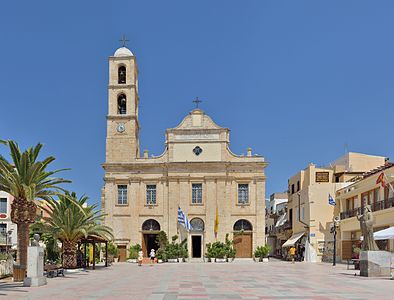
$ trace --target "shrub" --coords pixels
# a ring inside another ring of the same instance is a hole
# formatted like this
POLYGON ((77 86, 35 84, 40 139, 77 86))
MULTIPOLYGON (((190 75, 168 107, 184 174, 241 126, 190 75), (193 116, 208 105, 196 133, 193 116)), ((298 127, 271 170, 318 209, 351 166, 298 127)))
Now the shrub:
POLYGON ((235 257, 236 251, 233 246, 233 241, 228 238, 229 234, 227 234, 224 243, 219 241, 217 241, 211 244, 211 243, 206 244, 206 247, 207 251, 205 256, 208 258, 226 258, 226 259, 235 257))
POLYGON ((138 254, 142 249, 140 245, 138 244, 134 244, 136 245, 131 246, 129 252, 130 250, 129 254, 129 258, 132 259, 136 259, 138 258, 138 254))
POLYGON ((168 244, 168 239, 167 235, 164 231, 160 231, 157 236, 156 238, 156 242, 159 246, 159 250, 160 249, 164 250, 168 244))
POLYGON ((117 245, 111 242, 109 242, 107 248, 108 246, 107 251, 108 249, 108 255, 112 256, 113 257, 118 257, 118 250, 117 245))
POLYGON ((271 247, 266 244, 267 245, 262 246, 258 246, 255 251, 254 254, 255 258, 257 258, 261 261, 264 258, 268 257, 270 250, 271 252, 271 247))
POLYGON ((5 252, 0 252, 0 261, 4 260, 6 261, 10 258, 12 258, 12 255, 5 252))
POLYGON ((180 255, 177 257, 182 258, 188 258, 187 241, 186 237, 179 245, 179 247, 178 251, 179 251, 178 255, 180 255))

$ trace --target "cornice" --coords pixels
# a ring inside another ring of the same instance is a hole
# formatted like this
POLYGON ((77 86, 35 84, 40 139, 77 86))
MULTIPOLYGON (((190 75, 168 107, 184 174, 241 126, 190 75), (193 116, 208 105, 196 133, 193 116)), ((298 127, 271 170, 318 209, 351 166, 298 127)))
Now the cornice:
POLYGON ((133 162, 111 163, 104 163, 101 165, 105 168, 129 168, 136 169, 149 168, 156 167, 154 168, 160 167, 168 169, 173 168, 180 167, 184 168, 190 166, 193 170, 197 166, 201 165, 202 166, 206 166, 206 165, 222 167, 227 168, 234 166, 241 167, 239 166, 252 167, 250 166, 256 167, 258 166, 264 168, 269 164, 267 162, 259 161, 252 161, 248 162, 244 161, 240 162, 234 161, 216 161, 206 162, 208 161, 194 162, 189 161, 183 162, 156 162, 158 161, 146 162, 150 159, 145 159, 145 162, 133 162))
POLYGON ((136 86, 136 84, 109 84, 108 87, 108 89, 126 89, 135 88, 136 86))

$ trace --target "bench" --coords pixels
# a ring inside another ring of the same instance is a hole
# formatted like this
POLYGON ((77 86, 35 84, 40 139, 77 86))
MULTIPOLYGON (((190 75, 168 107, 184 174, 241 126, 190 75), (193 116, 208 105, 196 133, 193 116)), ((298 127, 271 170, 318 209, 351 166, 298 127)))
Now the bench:
POLYGON ((45 265, 44 268, 45 273, 46 271, 46 276, 49 278, 55 278, 53 277, 63 276, 64 278, 64 271, 63 267, 58 265, 52 264, 50 265, 45 265))
POLYGON ((355 270, 358 270, 359 269, 360 259, 347 259, 347 270, 349 270, 349 266, 352 265, 353 265, 355 270))

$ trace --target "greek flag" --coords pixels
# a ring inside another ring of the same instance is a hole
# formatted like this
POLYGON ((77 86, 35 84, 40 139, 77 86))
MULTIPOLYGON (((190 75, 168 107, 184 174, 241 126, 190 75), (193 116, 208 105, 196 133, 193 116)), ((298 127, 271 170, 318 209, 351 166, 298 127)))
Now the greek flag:
POLYGON ((178 207, 178 223, 184 226, 186 230, 191 230, 192 228, 190 223, 187 217, 184 213, 180 207, 178 207))
POLYGON ((328 199, 329 205, 333 205, 334 207, 336 205, 335 198, 334 200, 330 194, 329 195, 328 199))

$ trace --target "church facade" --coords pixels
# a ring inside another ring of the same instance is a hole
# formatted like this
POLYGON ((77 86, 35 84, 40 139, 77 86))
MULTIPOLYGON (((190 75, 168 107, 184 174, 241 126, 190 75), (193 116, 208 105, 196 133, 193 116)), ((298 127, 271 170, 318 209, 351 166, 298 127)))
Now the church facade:
POLYGON ((129 49, 121 47, 109 59, 108 107, 106 145, 106 160, 103 166, 105 172, 102 193, 102 210, 106 215, 104 223, 113 228, 116 243, 119 249, 121 262, 127 259, 129 246, 136 244, 141 244, 145 255, 153 248, 157 248, 155 238, 159 231, 164 230, 169 238, 180 233, 178 222, 178 206, 186 214, 193 228, 184 235, 188 240, 189 257, 203 259, 206 243, 211 243, 217 240, 224 241, 226 234, 233 238, 238 257, 252 257, 252 253, 256 247, 265 243, 265 175, 264 170, 267 164, 262 156, 253 155, 249 148, 246 155, 235 155, 229 150, 230 130, 217 125, 203 110, 197 108, 193 110, 174 128, 167 129, 165 133, 166 146, 164 153, 158 156, 149 156, 147 151, 140 155, 138 103, 138 69, 135 57, 129 49), (217 230, 214 229, 216 218, 218 222, 217 230))

